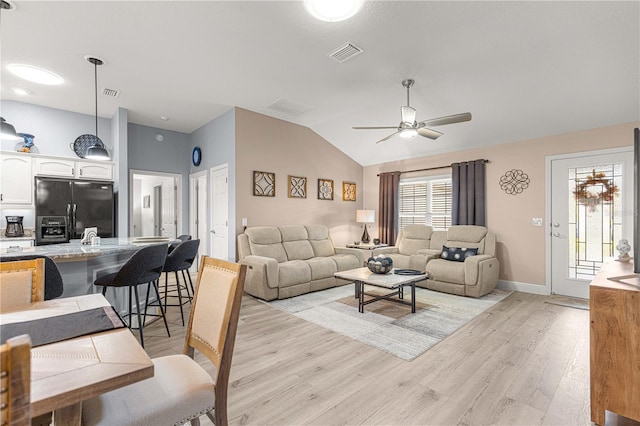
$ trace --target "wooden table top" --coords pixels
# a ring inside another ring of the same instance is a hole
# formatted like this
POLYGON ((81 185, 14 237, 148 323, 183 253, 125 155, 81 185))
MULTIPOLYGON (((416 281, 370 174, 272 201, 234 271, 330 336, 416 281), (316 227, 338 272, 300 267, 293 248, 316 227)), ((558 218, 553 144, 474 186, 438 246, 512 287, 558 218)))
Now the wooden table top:
MULTIPOLYGON (((32 416, 36 416, 69 406, 118 388, 154 376, 153 362, 128 328, 121 328, 37 347, 31 349, 31 394, 32 416)), ((109 305, 108 301, 100 294, 87 295, 35 303, 25 310, 1 313, 0 324, 6 324, 56 316, 109 305)))

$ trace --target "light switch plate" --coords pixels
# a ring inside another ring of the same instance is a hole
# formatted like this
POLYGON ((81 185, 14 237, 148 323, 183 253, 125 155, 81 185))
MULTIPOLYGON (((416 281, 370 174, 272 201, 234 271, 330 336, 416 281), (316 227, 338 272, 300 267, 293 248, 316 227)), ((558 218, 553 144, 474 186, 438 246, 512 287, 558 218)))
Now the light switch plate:
POLYGON ((543 223, 543 219, 541 218, 532 218, 532 226, 537 227, 542 227, 543 223))
POLYGON ((247 218, 242 218, 242 226, 247 226, 248 220, 247 222, 247 218))

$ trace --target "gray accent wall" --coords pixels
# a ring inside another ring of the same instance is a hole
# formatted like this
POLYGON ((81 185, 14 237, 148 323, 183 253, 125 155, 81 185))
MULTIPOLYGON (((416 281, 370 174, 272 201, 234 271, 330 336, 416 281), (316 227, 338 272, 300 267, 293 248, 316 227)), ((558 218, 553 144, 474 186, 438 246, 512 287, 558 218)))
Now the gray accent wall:
MULTIPOLYGON (((196 146, 200 146, 202 153, 202 161, 196 168, 189 159, 190 169, 188 173, 195 173, 225 164, 228 164, 228 184, 229 198, 228 202, 229 210, 228 215, 229 219, 228 226, 229 231, 228 242, 229 260, 235 260, 236 244, 235 230, 236 226, 236 181, 235 177, 236 163, 236 120, 235 107, 224 114, 208 123, 195 131, 191 135, 189 154, 191 157, 191 150, 196 146)), ((210 174, 207 173, 208 187, 211 187, 210 174)), ((210 205, 207 205, 207 216, 211 217, 210 205)), ((188 175, 185 180, 188 185, 188 175)))

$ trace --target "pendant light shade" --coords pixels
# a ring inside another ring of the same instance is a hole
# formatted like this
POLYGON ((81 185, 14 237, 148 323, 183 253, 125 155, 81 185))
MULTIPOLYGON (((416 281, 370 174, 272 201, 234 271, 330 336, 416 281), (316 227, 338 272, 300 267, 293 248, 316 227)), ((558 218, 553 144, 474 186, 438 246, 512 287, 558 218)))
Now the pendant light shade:
POLYGON ((0 117, 1 133, 1 138, 4 140, 12 140, 16 141, 23 139, 17 135, 16 131, 14 126, 6 121, 3 117, 0 117))
POLYGON ((79 156, 87 159, 100 160, 109 160, 110 158, 109 154, 100 138, 98 136, 98 127, 97 88, 97 65, 103 65, 103 61, 97 58, 91 57, 85 58, 94 65, 94 78, 95 100, 95 135, 91 135, 87 134, 79 136, 73 146, 87 146, 86 151, 82 155, 82 150, 80 150, 79 156))

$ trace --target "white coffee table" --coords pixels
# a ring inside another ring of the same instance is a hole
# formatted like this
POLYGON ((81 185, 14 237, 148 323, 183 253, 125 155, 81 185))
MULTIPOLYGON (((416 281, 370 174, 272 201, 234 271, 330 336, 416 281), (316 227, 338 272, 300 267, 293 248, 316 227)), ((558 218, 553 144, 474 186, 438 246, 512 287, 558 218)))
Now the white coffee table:
POLYGON ((376 274, 372 272, 366 267, 349 270, 335 273, 334 276, 338 278, 353 281, 355 285, 355 296, 358 300, 359 313, 363 313, 365 305, 384 299, 411 306, 411 312, 415 314, 415 284, 428 278, 426 273, 418 275, 399 275, 394 273, 395 269, 386 274, 376 274), (364 284, 378 287, 393 290, 390 294, 379 295, 366 294, 364 290, 364 284), (411 301, 407 302, 404 298, 404 286, 411 286, 411 301), (364 300, 365 295, 372 297, 372 299, 364 300))

